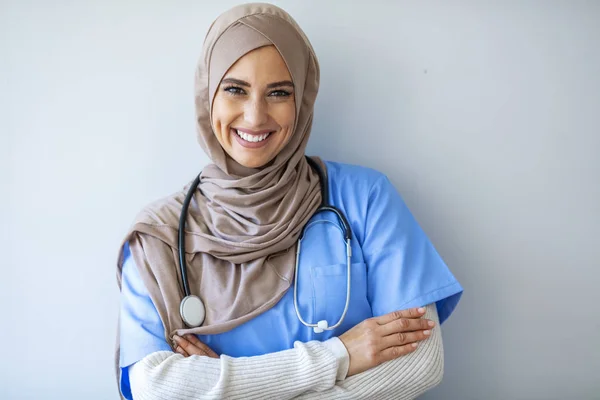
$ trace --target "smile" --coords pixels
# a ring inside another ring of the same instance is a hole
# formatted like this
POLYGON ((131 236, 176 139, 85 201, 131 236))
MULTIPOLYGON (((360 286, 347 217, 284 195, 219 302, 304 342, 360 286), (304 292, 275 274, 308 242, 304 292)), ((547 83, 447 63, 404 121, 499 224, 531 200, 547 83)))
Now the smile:
POLYGON ((243 139, 244 140, 250 142, 254 142, 254 143, 263 141, 264 140, 268 137, 269 137, 271 133, 267 133, 259 135, 254 135, 243 132, 236 129, 235 132, 236 130, 237 135, 243 139))
POLYGON ((266 145, 269 141, 274 131, 260 131, 256 132, 245 129, 238 129, 232 128, 231 132, 235 137, 236 141, 242 146, 246 148, 253 149, 260 148, 266 145))

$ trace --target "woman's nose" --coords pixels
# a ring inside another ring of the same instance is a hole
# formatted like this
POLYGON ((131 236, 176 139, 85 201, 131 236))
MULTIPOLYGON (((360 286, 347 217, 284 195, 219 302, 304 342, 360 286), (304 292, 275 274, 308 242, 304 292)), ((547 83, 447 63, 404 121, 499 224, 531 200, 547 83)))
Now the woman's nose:
POLYGON ((259 128, 265 125, 268 120, 268 112, 267 105, 265 99, 261 98, 254 98, 249 100, 245 107, 244 116, 245 120, 249 123, 251 127, 255 128, 259 128))

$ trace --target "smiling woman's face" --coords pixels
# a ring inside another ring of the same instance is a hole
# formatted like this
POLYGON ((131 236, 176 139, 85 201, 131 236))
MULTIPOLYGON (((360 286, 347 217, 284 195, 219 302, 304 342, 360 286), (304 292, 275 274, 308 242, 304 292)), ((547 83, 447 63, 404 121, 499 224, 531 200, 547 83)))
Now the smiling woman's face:
POLYGON ((220 144, 230 157, 245 167, 258 168, 272 161, 289 141, 293 133, 295 118, 294 88, 290 74, 281 56, 274 46, 265 46, 249 52, 239 59, 225 74, 218 88, 213 101, 212 114, 213 130, 220 144))

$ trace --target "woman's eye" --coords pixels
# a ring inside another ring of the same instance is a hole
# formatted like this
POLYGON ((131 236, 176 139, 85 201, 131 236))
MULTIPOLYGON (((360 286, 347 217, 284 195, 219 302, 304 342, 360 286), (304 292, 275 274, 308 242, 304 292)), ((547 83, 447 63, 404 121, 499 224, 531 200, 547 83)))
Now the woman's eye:
POLYGON ((242 88, 233 86, 229 86, 231 87, 225 87, 224 90, 225 91, 233 95, 240 95, 245 94, 245 92, 242 88))
POLYGON ((291 95, 291 93, 287 91, 283 90, 277 90, 270 93, 269 96, 280 97, 286 97, 291 95))

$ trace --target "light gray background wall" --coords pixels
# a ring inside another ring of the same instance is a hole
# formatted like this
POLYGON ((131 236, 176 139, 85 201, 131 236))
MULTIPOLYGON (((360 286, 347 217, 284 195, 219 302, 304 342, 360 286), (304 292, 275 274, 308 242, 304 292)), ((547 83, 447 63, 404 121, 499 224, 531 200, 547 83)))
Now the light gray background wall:
MULTIPOLYGON (((372 166, 387 173, 466 290, 461 306, 445 326, 446 372, 443 384, 423 397, 429 399, 600 399, 600 249, 600 2, 594 1, 289 1, 277 1, 296 18, 313 42, 322 66, 322 85, 309 152, 329 159, 372 166)), ((195 140, 192 94, 193 69, 210 21, 235 1, 2 1, 0 11, 1 266, 0 399, 116 399, 112 362, 118 299, 115 281, 115 260, 118 244, 136 212, 148 202, 182 187, 207 161, 195 140)))

